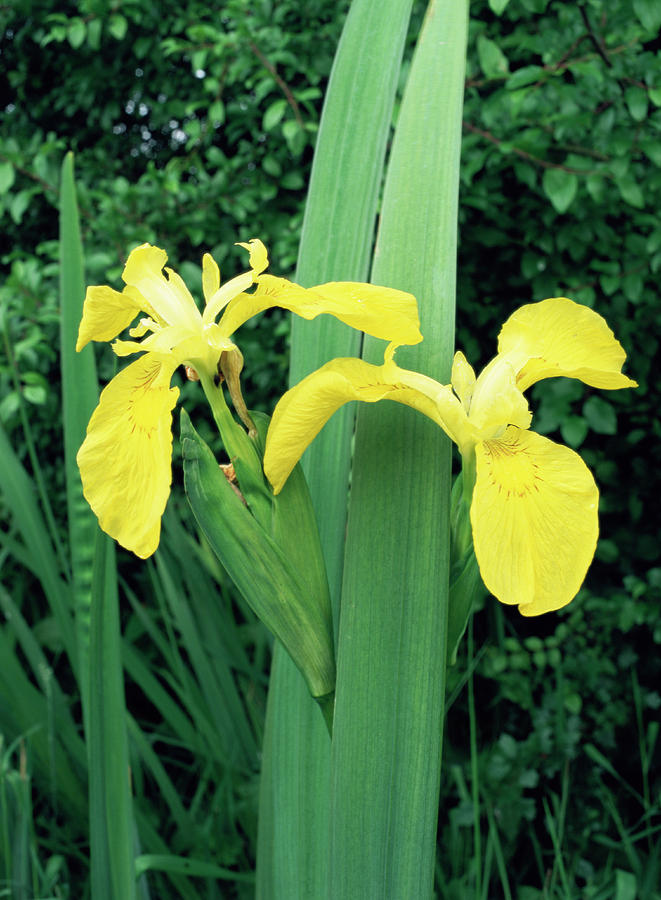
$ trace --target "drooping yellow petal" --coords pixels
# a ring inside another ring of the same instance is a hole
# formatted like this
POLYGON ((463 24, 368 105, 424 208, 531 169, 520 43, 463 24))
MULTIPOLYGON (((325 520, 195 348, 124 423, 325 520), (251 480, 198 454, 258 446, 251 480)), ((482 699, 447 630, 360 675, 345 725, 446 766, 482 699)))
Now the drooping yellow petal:
POLYGON ((205 253, 203 257, 202 277, 203 293, 206 304, 210 299, 220 287, 220 269, 210 253, 205 253))
POLYGON ((519 389, 525 390, 540 379, 557 376, 572 377, 598 388, 615 389, 638 386, 620 371, 627 355, 604 319, 593 310, 561 296, 525 305, 512 314, 502 327, 498 341, 498 354, 506 354, 517 372, 519 389))
POLYGON ((147 244, 143 244, 131 252, 124 269, 122 277, 126 284, 135 288, 147 299, 160 319, 170 325, 186 325, 191 328, 199 327, 200 315, 194 300, 182 279, 173 270, 168 269, 168 279, 162 272, 168 257, 164 250, 147 244))
POLYGON ((322 297, 327 305, 327 311, 349 325, 375 337, 405 345, 413 345, 419 343, 422 339, 416 298, 412 294, 392 288, 363 283, 343 282, 332 282, 312 287, 311 290, 322 297))
POLYGON ((476 557, 485 586, 504 604, 518 604, 522 615, 532 616, 560 608, 568 604, 580 588, 595 551, 598 533, 598 490, 591 474, 577 453, 532 432, 511 427, 501 440, 481 442, 476 448, 477 474, 470 513, 476 557))
POLYGON ((468 362, 461 351, 457 351, 454 357, 451 376, 452 387, 459 398, 465 410, 469 412, 476 380, 474 369, 468 362))
POLYGON ((515 371, 507 358, 499 355, 488 363, 477 378, 473 389, 470 410, 470 421, 480 433, 482 439, 498 438, 503 434, 506 426, 513 425, 526 430, 530 425, 532 416, 529 410, 527 401, 517 384, 515 371))
POLYGON ((330 314, 349 325, 375 337, 401 344, 413 345, 422 340, 416 300, 413 295, 397 290, 368 284, 348 282, 330 283, 307 289, 283 278, 267 275, 259 277, 256 293, 237 296, 227 307, 221 323, 224 332, 229 335, 251 317, 271 307, 283 307, 306 319, 312 319, 321 314, 330 314))
POLYGON ((452 433, 468 427, 465 412, 449 386, 444 386, 425 376, 399 368, 393 363, 378 367, 359 359, 345 358, 332 360, 285 393, 275 408, 267 436, 264 460, 264 471, 275 492, 279 492, 306 448, 334 413, 344 404, 353 400, 372 402, 388 399, 410 406, 425 414, 454 438, 452 433))
POLYGON ((158 546, 161 518, 170 492, 172 443, 171 414, 179 393, 177 388, 169 388, 174 366, 171 360, 164 360, 155 354, 148 353, 117 374, 103 391, 88 426, 87 435, 78 453, 77 460, 81 474, 84 495, 98 518, 100 527, 123 546, 142 558, 150 556, 158 546))
POLYGON ((99 341, 110 341, 125 329, 136 317, 144 309, 129 292, 118 292, 107 286, 91 286, 87 288, 76 346, 76 350, 80 351, 90 340, 99 341))

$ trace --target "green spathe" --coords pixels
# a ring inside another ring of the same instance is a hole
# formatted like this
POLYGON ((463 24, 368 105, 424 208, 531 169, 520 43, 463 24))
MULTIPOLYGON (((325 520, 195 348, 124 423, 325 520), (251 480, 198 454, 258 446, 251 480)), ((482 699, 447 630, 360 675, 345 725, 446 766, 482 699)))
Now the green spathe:
POLYGON ((291 491, 273 500, 272 535, 255 519, 226 478, 209 448, 194 429, 186 412, 182 409, 181 422, 185 490, 196 518, 214 551, 248 604, 285 647, 304 676, 310 692, 324 709, 331 703, 335 682, 335 669, 329 596, 323 566, 319 552, 317 533, 304 479, 300 471, 291 486, 291 491), (311 565, 304 573, 295 569, 287 555, 287 542, 306 544, 311 565))

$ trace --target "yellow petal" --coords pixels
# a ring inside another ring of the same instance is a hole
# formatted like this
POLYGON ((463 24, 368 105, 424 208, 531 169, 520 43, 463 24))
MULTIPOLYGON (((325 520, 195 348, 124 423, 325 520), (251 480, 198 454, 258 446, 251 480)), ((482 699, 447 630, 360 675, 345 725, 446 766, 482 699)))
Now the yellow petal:
POLYGON ((507 354, 518 374, 519 389, 524 390, 541 379, 556 376, 564 376, 578 379, 594 387, 612 389, 635 387, 636 383, 620 372, 627 355, 603 318, 596 312, 567 298, 560 297, 522 306, 504 324, 499 336, 498 346, 499 354, 507 354))
POLYGON ((101 341, 110 341, 128 326, 144 308, 136 300, 128 291, 120 293, 107 286, 91 286, 87 288, 76 346, 77 351, 81 350, 90 340, 101 341))
POLYGON ((260 275, 269 265, 267 251, 263 243, 257 239, 253 239, 248 242, 237 242, 236 246, 241 246, 249 251, 249 264, 254 276, 260 275))
MULTIPOLYGON (((203 313, 203 322, 206 327, 215 323, 214 321, 219 312, 229 305, 236 299, 247 295, 242 293, 254 284, 252 271, 240 274, 223 285, 209 298, 203 313)), ((228 336, 233 332, 224 327, 223 334, 228 336)), ((223 322, 227 314, 223 313, 223 322)))
POLYGON ((205 253, 203 257, 202 280, 204 298, 207 304, 210 299, 220 287, 220 269, 210 253, 205 253))
MULTIPOLYGON (((311 292, 323 298, 325 309, 320 310, 331 314, 347 324, 372 336, 399 344, 412 345, 419 343, 422 339, 416 298, 412 294, 392 288, 363 283, 345 282, 333 282, 312 287, 311 292)), ((293 310, 300 315, 305 315, 297 309, 293 310)))
POLYGON ((127 261, 122 277, 126 284, 135 288, 147 299, 160 319, 170 325, 186 325, 191 328, 199 327, 200 315, 194 300, 181 278, 170 269, 167 270, 169 279, 162 273, 168 255, 161 249, 145 243, 132 251, 127 261))
POLYGON ((598 490, 591 474, 578 454, 535 433, 511 427, 502 439, 478 444, 476 448, 477 473, 470 513, 476 557, 485 586, 504 604, 518 604, 522 615, 532 616, 560 608, 569 603, 580 587, 594 554, 598 535, 598 490))
POLYGON ((415 344, 422 340, 416 300, 413 295, 393 289, 368 284, 348 282, 330 283, 307 289, 283 278, 267 275, 259 277, 256 293, 237 296, 227 307, 221 323, 224 333, 231 334, 249 318, 271 307, 283 307, 306 319, 312 319, 321 314, 330 314, 349 325, 375 337, 401 344, 415 344))
POLYGON ((452 387, 459 398, 465 410, 469 412, 476 379, 475 372, 461 351, 457 351, 454 357, 451 378, 452 387))
POLYGON ((506 426, 513 425, 525 429, 530 426, 532 417, 527 401, 517 383, 515 371, 510 363, 509 358, 498 355, 486 365, 478 377, 473 389, 469 418, 483 439, 497 438, 502 436, 506 426))
POLYGON ((279 492, 306 448, 334 413, 344 404, 352 400, 371 402, 388 399, 413 407, 426 415, 450 433, 450 429, 459 430, 467 421, 462 407, 449 386, 444 386, 425 376, 398 368, 393 362, 379 367, 358 359, 345 358, 332 360, 285 393, 275 408, 267 436, 264 460, 264 471, 275 492, 279 492))
POLYGON ((99 520, 100 527, 123 546, 142 558, 150 556, 159 544, 160 522, 170 491, 172 442, 171 413, 178 396, 178 389, 169 387, 173 369, 173 363, 149 352, 120 372, 106 387, 88 425, 87 434, 77 456, 85 496, 99 520))

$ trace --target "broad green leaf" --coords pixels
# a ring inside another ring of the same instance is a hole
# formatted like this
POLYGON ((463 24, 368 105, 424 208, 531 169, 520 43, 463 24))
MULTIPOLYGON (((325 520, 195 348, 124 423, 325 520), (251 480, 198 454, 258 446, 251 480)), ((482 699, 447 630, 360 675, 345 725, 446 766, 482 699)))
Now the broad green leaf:
POLYGON ((544 76, 544 71, 542 67, 538 66, 527 66, 516 70, 507 80, 506 85, 507 90, 516 90, 522 87, 536 83, 544 76))
POLYGON ((281 98, 272 103, 267 109, 263 117, 262 123, 262 127, 264 131, 268 132, 274 129, 281 120, 285 113, 287 106, 287 101, 281 98))
POLYGON ((637 881, 636 877, 633 873, 618 868, 615 871, 615 887, 614 900, 635 900, 638 895, 637 881))
POLYGON ((643 193, 639 184, 635 181, 631 175, 628 174, 614 180, 622 198, 629 204, 637 208, 642 209, 645 205, 645 199, 643 193))
POLYGON ((646 90, 639 86, 635 85, 626 89, 625 94, 625 100, 630 113, 633 119, 637 122, 641 122, 646 118, 648 109, 648 96, 646 90))
POLYGON ((650 141, 641 142, 641 147, 646 155, 656 166, 661 167, 661 145, 655 140, 648 140, 650 141))
POLYGON ((597 396, 591 396, 583 405, 583 414, 587 423, 591 429, 599 434, 605 434, 612 435, 617 432, 617 419, 615 410, 611 403, 597 396))
POLYGON ((508 5, 509 0, 489 0, 489 7, 496 15, 500 15, 508 5))
POLYGON ((542 182, 544 191, 558 213, 563 214, 569 209, 576 195, 578 184, 578 180, 576 175, 565 171, 561 169, 554 168, 545 170, 542 182))
POLYGON ((645 29, 651 32, 657 33, 661 27, 661 7, 656 0, 633 0, 633 8, 636 15, 645 29))
MULTIPOLYGON (((371 0, 354 0, 345 24, 328 85, 314 157, 300 246, 296 280, 307 286, 334 280, 367 280, 386 148, 412 0, 386 0, 378 5, 371 0)), ((258 838, 257 895, 261 900, 302 900, 326 896, 328 888, 330 747, 327 733, 298 671, 280 645, 276 644, 269 692, 260 794, 260 826, 258 838)), ((354 411, 349 404, 335 416, 307 451, 302 462, 317 516, 332 600, 337 615, 341 585, 354 411)), ((290 379, 292 385, 333 357, 358 355, 361 335, 328 315, 312 322, 293 316, 290 379)))
POLYGON ((570 416, 561 423, 561 434, 564 441, 572 447, 576 448, 580 446, 584 441, 588 431, 588 426, 585 420, 578 416, 570 416))
POLYGON ((125 36, 127 31, 128 25, 126 18, 123 15, 115 14, 110 16, 108 24, 108 28, 111 34, 116 40, 121 41, 125 36))
POLYGON ((483 73, 488 77, 496 77, 504 75, 509 72, 509 65, 507 59, 504 54, 495 42, 487 38, 482 34, 478 36, 477 43, 478 59, 483 73))
POLYGON ((14 167, 9 161, 2 161, 0 164, 0 195, 5 194, 13 185, 15 178, 15 172, 14 167))
MULTIPOLYGON (((429 420, 396 404, 361 404, 358 409, 338 649, 338 686, 332 758, 331 876, 329 894, 335 900, 354 900, 358 897, 431 898, 434 875, 447 636, 449 561, 450 446, 446 437, 429 420)), ((466 2, 432 2, 429 6, 415 52, 398 119, 385 188, 371 280, 412 292, 418 297, 424 340, 418 347, 398 350, 399 363, 447 381, 453 348, 458 179, 468 10, 466 2)), ((366 339, 364 355, 370 362, 383 361, 383 343, 366 339)))
POLYGON ((68 28, 67 37, 71 47, 75 50, 81 47, 85 40, 86 36, 86 26, 84 21, 79 18, 74 18, 71 22, 68 28))

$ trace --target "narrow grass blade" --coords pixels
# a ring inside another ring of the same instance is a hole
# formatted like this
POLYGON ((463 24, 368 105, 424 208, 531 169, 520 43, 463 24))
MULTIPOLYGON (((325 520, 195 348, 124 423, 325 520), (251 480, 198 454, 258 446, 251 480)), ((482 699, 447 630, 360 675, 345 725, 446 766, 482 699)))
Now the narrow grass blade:
MULTIPOLYGON (((329 895, 334 899, 428 897, 432 895, 445 683, 449 557, 450 444, 430 421, 396 404, 364 404, 358 412, 340 625, 337 699, 332 758, 331 874, 329 895)), ((445 3, 431 1, 420 35, 398 121, 387 177, 371 281, 410 291, 418 297, 424 342, 413 350, 398 350, 398 362, 447 382, 453 348, 457 205, 461 122, 468 13, 467 2, 445 3)), ((368 340, 364 356, 375 362, 383 360, 383 346, 368 340)))
MULTIPOLYGON (((331 280, 367 280, 385 152, 412 0, 386 0, 378 5, 369 0, 354 0, 340 40, 324 105, 307 202, 296 278, 309 286, 331 280)), ((261 783, 257 897, 293 900, 326 896, 328 883, 329 739, 298 672, 280 646, 276 644, 270 684, 261 783)), ((336 611, 339 604, 354 410, 347 407, 326 427, 302 460, 318 522, 332 600, 336 611)), ((293 317, 290 383, 294 383, 331 358, 358 354, 360 335, 327 315, 308 323, 293 317)))
POLYGON ((88 735, 92 896, 97 900, 134 900, 136 892, 133 852, 133 827, 131 798, 129 786, 129 768, 126 712, 125 708, 114 544, 99 531, 94 556, 90 634, 90 657, 95 663, 90 668, 90 699, 88 735))
POLYGON ((12 514, 12 520, 20 536, 25 551, 22 561, 40 580, 59 630, 59 635, 73 669, 77 671, 77 658, 73 620, 71 615, 69 586, 61 577, 57 556, 48 535, 48 530, 36 499, 34 485, 15 453, 4 431, 0 425, 0 489, 12 514))
POLYGON ((98 399, 98 388, 93 348, 90 344, 79 353, 75 351, 78 329, 82 313, 84 294, 83 253, 73 171, 73 154, 68 152, 62 164, 60 196, 60 316, 61 362, 66 489, 70 548, 80 685, 84 715, 88 710, 89 660, 89 629, 91 586, 95 537, 98 529, 95 517, 83 496, 81 480, 76 462, 76 454, 84 438, 87 424, 98 399))

